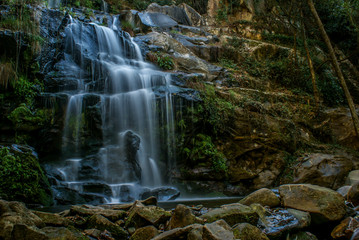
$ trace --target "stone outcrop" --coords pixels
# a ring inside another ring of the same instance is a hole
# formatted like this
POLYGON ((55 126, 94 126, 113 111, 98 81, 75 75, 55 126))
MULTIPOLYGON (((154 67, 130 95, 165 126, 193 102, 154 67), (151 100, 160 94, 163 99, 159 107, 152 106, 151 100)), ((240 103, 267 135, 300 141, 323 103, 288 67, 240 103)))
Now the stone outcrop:
POLYGON ((280 205, 280 200, 273 191, 270 190, 266 188, 262 188, 264 189, 260 189, 250 194, 241 200, 239 203, 246 205, 248 205, 248 206, 254 203, 256 203, 260 204, 264 206, 275 207, 280 205))

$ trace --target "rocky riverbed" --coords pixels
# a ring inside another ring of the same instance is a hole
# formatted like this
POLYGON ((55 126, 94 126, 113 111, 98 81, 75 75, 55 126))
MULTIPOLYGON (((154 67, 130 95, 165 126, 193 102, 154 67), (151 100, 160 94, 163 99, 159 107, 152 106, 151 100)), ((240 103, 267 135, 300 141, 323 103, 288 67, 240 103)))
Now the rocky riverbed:
POLYGON ((198 240, 228 240, 232 239, 251 240, 280 239, 355 239, 356 231, 359 227, 358 216, 354 207, 359 199, 358 183, 356 183, 345 191, 336 191, 315 185, 307 184, 292 184, 282 185, 274 190, 263 188, 250 194, 238 202, 223 205, 217 208, 207 208, 203 205, 189 206, 178 204, 173 210, 166 210, 157 206, 157 199, 153 197, 127 204, 109 205, 75 205, 60 213, 51 213, 28 209, 23 203, 0 200, 0 238, 5 240, 12 239, 94 239, 105 240, 120 239, 143 240, 151 239, 158 240, 175 240, 179 239, 198 240))

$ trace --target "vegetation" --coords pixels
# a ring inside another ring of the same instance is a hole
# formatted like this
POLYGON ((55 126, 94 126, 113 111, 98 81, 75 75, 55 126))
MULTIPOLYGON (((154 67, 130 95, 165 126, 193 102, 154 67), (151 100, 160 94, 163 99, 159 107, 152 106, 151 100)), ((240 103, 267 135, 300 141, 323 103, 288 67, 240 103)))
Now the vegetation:
POLYGON ((39 203, 47 206, 52 203, 52 198, 49 183, 40 166, 37 157, 33 155, 31 149, 17 149, 17 146, 9 147, 0 146, 0 178, 2 179, 2 183, 0 187, 0 197, 7 200, 18 200, 28 203, 39 203))

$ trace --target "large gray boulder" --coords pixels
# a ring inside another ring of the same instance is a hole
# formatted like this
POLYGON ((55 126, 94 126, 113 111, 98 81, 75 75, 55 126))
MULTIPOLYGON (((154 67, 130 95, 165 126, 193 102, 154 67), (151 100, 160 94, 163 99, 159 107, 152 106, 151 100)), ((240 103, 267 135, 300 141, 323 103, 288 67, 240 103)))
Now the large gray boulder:
POLYGON ((186 226, 191 225, 195 223, 202 223, 204 222, 203 219, 196 217, 187 206, 180 204, 178 204, 175 209, 171 218, 168 224, 168 229, 170 230, 176 228, 181 228, 186 226))
POLYGON ((248 206, 254 203, 257 203, 262 205, 263 206, 275 207, 280 205, 280 201, 279 199, 274 192, 269 189, 265 188, 262 188, 250 194, 241 200, 239 203, 243 204, 248 206))
POLYGON ((204 225, 203 230, 203 240, 224 240, 222 239, 230 240, 234 239, 234 235, 231 228, 225 221, 221 219, 215 222, 207 224, 204 225))
POLYGON ((281 198, 283 206, 309 212, 319 221, 336 221, 341 219, 345 216, 346 212, 346 207, 344 198, 340 194, 333 190, 326 188, 314 185, 308 184, 287 184, 279 187, 279 191, 281 198))

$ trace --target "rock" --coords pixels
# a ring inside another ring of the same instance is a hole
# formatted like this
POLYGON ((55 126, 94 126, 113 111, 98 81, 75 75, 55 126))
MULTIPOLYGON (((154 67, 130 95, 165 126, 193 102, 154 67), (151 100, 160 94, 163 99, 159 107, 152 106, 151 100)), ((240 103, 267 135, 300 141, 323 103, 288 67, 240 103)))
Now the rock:
POLYGON ((141 199, 145 199, 151 197, 151 196, 154 197, 160 201, 174 200, 180 196, 180 192, 175 188, 173 187, 160 187, 153 189, 149 189, 141 194, 141 199))
POLYGON ((202 240, 203 238, 202 239, 203 231, 203 227, 201 228, 195 228, 190 231, 187 235, 187 240, 202 240))
POLYGON ((168 230, 170 230, 176 228, 182 228, 195 223, 203 223, 203 220, 199 218, 196 217, 187 206, 180 204, 178 204, 175 209, 171 218, 168 225, 168 230))
POLYGON ((359 170, 354 170, 350 172, 349 173, 347 177, 346 183, 350 185, 355 185, 353 184, 359 183, 359 170))
POLYGON ((350 112, 348 108, 341 107, 327 110, 326 109, 325 113, 327 117, 325 121, 319 126, 322 128, 328 128, 330 129, 335 141, 339 144, 358 150, 359 148, 359 139, 356 135, 353 125, 353 123, 350 112))
POLYGON ((87 236, 93 237, 97 239, 100 237, 101 231, 97 229, 86 229, 85 231, 84 229, 84 234, 89 235, 87 236))
POLYGON ((155 206, 145 206, 140 203, 141 202, 136 201, 131 208, 128 213, 128 218, 127 218, 125 226, 127 227, 131 227, 140 228, 149 225, 153 225, 157 228, 160 224, 164 224, 171 216, 171 214, 163 209, 155 206))
POLYGON ((267 209, 266 213, 260 215, 260 220, 258 224, 258 225, 263 227, 264 228, 264 232, 268 237, 273 238, 279 238, 284 235, 289 231, 290 231, 299 227, 299 223, 298 219, 291 214, 286 210, 284 209, 277 208, 275 209, 267 209))
POLYGON ((66 219, 66 218, 54 213, 50 213, 37 211, 31 211, 35 214, 47 225, 45 226, 51 226, 58 227, 62 226, 66 227, 71 223, 70 220, 66 219))
POLYGON ((222 239, 230 240, 234 239, 234 235, 231 228, 225 221, 221 219, 215 222, 207 224, 204 225, 203 230, 203 240, 224 240, 222 239))
POLYGON ((287 57, 291 54, 291 49, 289 48, 276 45, 272 44, 264 43, 259 45, 253 49, 252 55, 255 59, 259 61, 263 61, 271 59, 276 59, 280 58, 287 57))
POLYGON ((318 221, 334 221, 339 220, 345 216, 346 210, 345 202, 343 197, 338 193, 333 190, 326 188, 314 185, 306 184, 287 184, 279 187, 279 191, 282 201, 283 206, 300 210, 309 212, 314 215, 312 217, 316 216, 318 221))
POLYGON ((186 4, 184 3, 181 4, 177 6, 171 5, 173 6, 161 6, 156 3, 152 3, 147 7, 146 11, 151 12, 163 13, 169 16, 179 23, 184 25, 195 26, 200 26, 202 22, 202 18, 201 15, 192 8, 186 4))
POLYGON ((244 198, 240 201, 238 202, 240 203, 248 206, 254 203, 258 203, 262 205, 263 206, 276 207, 280 205, 280 201, 276 194, 269 189, 265 188, 262 188, 252 193, 244 198))
POLYGON ((359 183, 354 183, 356 184, 352 185, 347 194, 347 201, 351 202, 354 206, 355 206, 359 205, 359 183))
POLYGON ((307 212, 302 211, 294 209, 287 209, 287 211, 297 219, 299 223, 298 228, 302 228, 309 227, 311 223, 311 217, 309 213, 307 212))
POLYGON ((344 187, 339 187, 341 188, 337 189, 337 192, 343 196, 345 198, 347 198, 348 193, 350 190, 351 186, 342 186, 344 187))
POLYGON ((146 32, 146 26, 147 28, 152 27, 165 28, 170 28, 178 25, 178 23, 174 20, 168 16, 164 14, 160 13, 148 12, 139 12, 137 15, 140 23, 142 24, 142 30, 146 32))
POLYGON ((115 237, 124 239, 128 237, 128 234, 126 230, 110 221, 106 218, 100 215, 98 215, 96 214, 87 219, 86 224, 87 228, 91 228, 95 229, 102 230, 102 231, 107 230, 115 237))
POLYGON ((126 212, 121 210, 118 210, 104 209, 100 207, 93 206, 87 205, 83 205, 81 206, 72 206, 70 210, 70 215, 78 215, 86 217, 94 215, 101 215, 114 222, 120 219, 122 219, 126 216, 126 212))
POLYGON ((309 232, 297 232, 299 233, 290 234, 289 239, 287 240, 318 240, 318 238, 313 234, 309 232))
POLYGON ((31 240, 35 239, 38 240, 48 240, 49 238, 50 237, 46 236, 44 232, 33 226, 30 226, 21 224, 17 224, 13 226, 11 237, 6 235, 4 239, 12 239, 31 240))
POLYGON ((183 239, 187 239, 188 234, 195 230, 201 231, 203 228, 203 226, 198 224, 192 224, 194 225, 190 225, 184 228, 177 228, 167 231, 166 231, 155 237, 151 240, 166 240, 183 239))
MULTIPOLYGON (((11 239, 13 232, 15 226, 18 224, 17 231, 22 231, 18 229, 24 229, 25 232, 29 232, 29 234, 41 235, 42 233, 37 229, 45 226, 44 222, 40 218, 25 207, 23 203, 17 202, 8 202, 0 199, 0 239, 11 239)), ((22 239, 20 238, 14 238, 17 239, 22 239)), ((20 234, 19 232, 15 234, 20 234)))
POLYGON ((141 228, 137 229, 133 235, 131 236, 130 240, 149 240, 157 236, 158 234, 158 230, 153 226, 148 226, 141 228))
POLYGON ((246 240, 269 240, 269 239, 261 230, 254 226, 248 223, 242 223, 237 225, 233 228, 234 237, 237 239, 246 240))
POLYGON ((356 229, 359 229, 359 222, 355 219, 351 217, 347 217, 349 218, 344 219, 340 224, 335 227, 331 233, 331 236, 335 239, 341 238, 344 237, 347 239, 351 239, 351 238, 353 234, 356 229))
POLYGON ((69 240, 88 239, 79 232, 78 231, 70 230, 66 228, 62 227, 46 227, 41 229, 41 231, 43 231, 49 239, 54 240, 60 240, 64 239, 69 240))
POLYGON ((232 226, 238 223, 247 222, 256 225, 258 220, 258 214, 251 208, 247 206, 238 203, 236 204, 223 205, 219 208, 216 208, 212 210, 211 210, 207 213, 200 216, 203 219, 210 223, 218 220, 221 219, 225 220, 228 224, 232 226))
POLYGON ((325 187, 330 188, 336 189, 344 184, 345 178, 353 166, 352 160, 344 156, 327 154, 317 153, 312 153, 298 159, 297 160, 298 163, 294 169, 293 178, 293 183, 308 183, 325 187))

